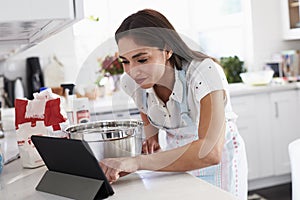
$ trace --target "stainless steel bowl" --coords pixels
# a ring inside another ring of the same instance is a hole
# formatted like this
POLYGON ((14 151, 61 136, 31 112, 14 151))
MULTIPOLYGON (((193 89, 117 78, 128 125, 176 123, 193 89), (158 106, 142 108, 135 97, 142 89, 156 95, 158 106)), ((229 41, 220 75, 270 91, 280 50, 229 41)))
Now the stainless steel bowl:
POLYGON ((88 143, 94 154, 97 159, 100 160, 104 158, 124 157, 131 156, 135 156, 141 154, 142 143, 143 135, 143 122, 139 120, 133 120, 128 120, 106 121, 99 121, 76 125, 67 128, 65 131, 71 139, 75 139, 84 140, 88 143))

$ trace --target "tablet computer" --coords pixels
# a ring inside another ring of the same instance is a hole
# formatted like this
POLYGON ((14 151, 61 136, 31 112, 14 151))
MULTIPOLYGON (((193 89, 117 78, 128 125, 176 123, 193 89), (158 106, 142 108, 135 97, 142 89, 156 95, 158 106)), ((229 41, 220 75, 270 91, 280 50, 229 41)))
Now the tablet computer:
MULTIPOLYGON (((78 140, 62 138, 56 138, 52 137, 40 136, 33 135, 31 139, 37 150, 44 162, 50 172, 56 172, 59 174, 63 174, 72 175, 72 177, 82 177, 87 178, 93 180, 101 180, 102 185, 98 192, 95 199, 101 199, 106 198, 114 194, 114 192, 99 164, 88 144, 88 143, 82 140, 78 140)), ((67 178, 61 178, 63 180, 67 178)), ((39 185, 38 184, 37 189, 38 190, 39 185)))

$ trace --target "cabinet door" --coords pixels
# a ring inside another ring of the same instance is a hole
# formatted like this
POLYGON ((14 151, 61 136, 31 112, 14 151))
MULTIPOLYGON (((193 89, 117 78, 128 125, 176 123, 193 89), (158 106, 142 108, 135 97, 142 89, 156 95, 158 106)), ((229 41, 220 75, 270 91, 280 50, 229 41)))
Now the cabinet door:
POLYGON ((299 14, 299 2, 294 0, 281 0, 281 7, 282 23, 283 35, 284 39, 289 40, 295 39, 299 39, 300 37, 300 28, 298 22, 300 21, 299 14))
POLYGON ((239 116, 237 120, 237 124, 240 134, 245 142, 248 164, 248 168, 249 172, 248 177, 249 180, 265 177, 273 175, 274 171, 273 167, 272 146, 270 139, 270 115, 269 96, 266 94, 260 94, 258 95, 250 95, 232 98, 232 104, 234 112, 239 116))
POLYGON ((256 120, 254 117, 248 116, 247 117, 239 118, 237 122, 237 125, 239 132, 245 143, 247 157, 248 167, 248 179, 250 180, 255 179, 260 177, 259 172, 260 168, 259 159, 259 148, 253 148, 254 146, 257 147, 257 139, 256 135, 257 131, 256 120))
POLYGON ((274 158, 275 174, 278 175, 290 173, 290 165, 288 151, 288 144, 295 139, 300 137, 300 133, 299 108, 299 98, 297 90, 291 90, 292 91, 277 92, 271 94, 272 117, 272 137, 274 153, 274 158))
POLYGON ((257 159, 259 155, 259 153, 258 148, 252 148, 253 146, 257 146, 255 139, 257 134, 256 126, 255 125, 256 123, 255 114, 253 111, 254 96, 250 95, 252 96, 249 96, 235 97, 231 99, 233 110, 238 116, 237 123, 237 125, 239 132, 245 143, 248 165, 248 179, 254 179, 259 177, 259 163, 257 159))

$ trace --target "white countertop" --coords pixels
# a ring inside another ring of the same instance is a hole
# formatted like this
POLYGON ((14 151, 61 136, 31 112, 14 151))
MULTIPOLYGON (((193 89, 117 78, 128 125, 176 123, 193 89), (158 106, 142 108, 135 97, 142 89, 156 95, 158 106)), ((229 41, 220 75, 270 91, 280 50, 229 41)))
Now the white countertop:
MULTIPOLYGON (((118 111, 134 109, 136 108, 134 101, 126 94, 122 91, 118 91, 120 92, 115 93, 114 92, 112 96, 106 96, 102 98, 100 98, 94 101, 90 101, 91 113, 101 113, 118 111)), ((295 90, 300 88, 300 82, 294 82, 296 83, 276 84, 271 84, 263 86, 251 86, 241 83, 229 84, 229 88, 230 96, 232 97, 246 95, 256 94, 260 93, 277 92, 287 90, 295 90)))
MULTIPOLYGON (((235 199, 232 195, 198 178, 196 178, 189 174, 185 173, 167 173, 161 172, 142 171, 120 178, 118 182, 114 183, 112 186, 115 193, 113 196, 109 197, 109 199, 123 199, 121 200, 132 199, 158 200, 161 199, 165 200, 168 199, 214 199, 231 200, 235 199)), ((37 191, 34 189, 47 169, 45 166, 33 169, 24 169, 21 165, 20 158, 4 166, 2 174, 0 174, 0 194, 1 200, 19 200, 23 199, 34 200, 61 200, 66 198, 42 192, 37 191)), ((7 143, 12 144, 13 134, 2 139, 2 143, 7 143)))
MULTIPOLYGON (((129 199, 143 199, 147 200, 160 199, 166 200, 167 199, 200 199, 214 199, 231 200, 235 199, 232 195, 220 189, 186 173, 167 173, 159 172, 141 171, 143 172, 136 173, 120 178, 118 182, 114 183, 112 186, 115 193, 113 196, 109 197, 109 199, 120 199, 124 200, 129 199)), ((23 199, 34 200, 52 200, 69 199, 62 197, 42 192, 36 191, 35 188, 46 170, 46 167, 42 167, 34 169, 23 169, 20 165, 20 160, 16 160, 5 166, 3 173, 0 180, 0 192, 1 200, 19 200, 23 199)))

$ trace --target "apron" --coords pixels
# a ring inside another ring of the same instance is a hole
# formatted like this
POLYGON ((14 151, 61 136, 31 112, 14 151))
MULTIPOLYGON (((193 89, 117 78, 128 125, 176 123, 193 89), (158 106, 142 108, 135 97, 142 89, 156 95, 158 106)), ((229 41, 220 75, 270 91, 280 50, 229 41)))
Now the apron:
MULTIPOLYGON (((247 164, 244 143, 237 130, 235 121, 226 119, 226 129, 225 142, 222 154, 222 159, 219 164, 187 172, 194 176, 198 177, 207 182, 225 190, 231 193, 239 199, 247 200, 247 164)), ((189 115, 187 100, 187 84, 185 70, 178 70, 179 78, 183 86, 183 98, 181 103, 178 102, 180 107, 181 125, 177 128, 166 127, 165 124, 160 125, 156 123, 147 115, 150 122, 156 128, 166 131, 166 144, 167 142, 166 150, 174 149, 192 142, 198 139, 198 126, 189 115)), ((147 94, 148 93, 144 92, 142 101, 144 106, 148 111, 147 94)))

